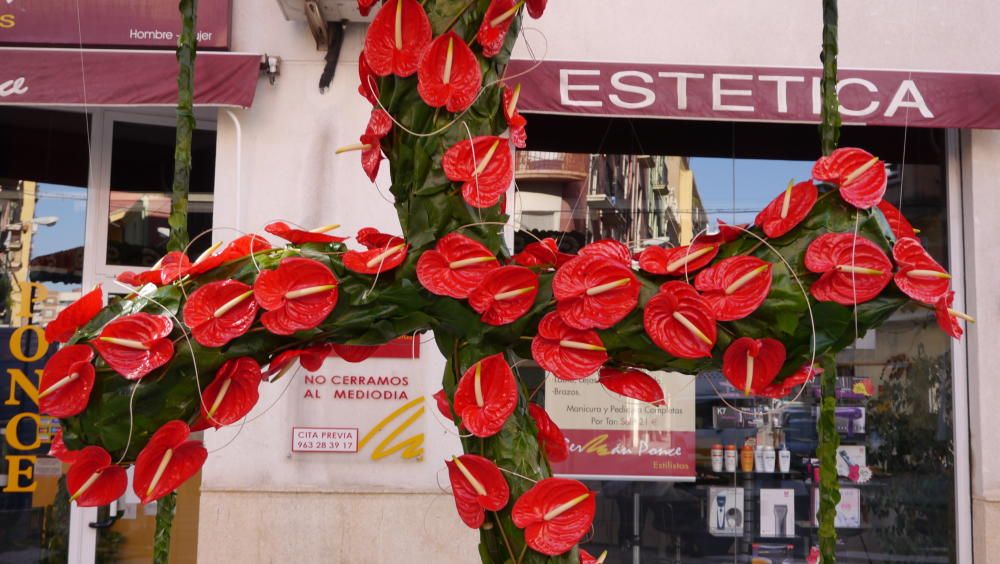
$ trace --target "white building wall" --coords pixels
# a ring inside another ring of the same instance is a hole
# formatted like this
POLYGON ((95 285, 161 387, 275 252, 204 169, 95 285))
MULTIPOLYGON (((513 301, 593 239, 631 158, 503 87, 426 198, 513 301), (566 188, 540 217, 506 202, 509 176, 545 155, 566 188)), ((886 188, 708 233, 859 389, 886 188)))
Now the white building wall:
MULTIPOLYGON (((298 399, 265 386, 260 405, 275 407, 249 424, 231 444, 232 432, 208 433, 209 460, 203 473, 199 557, 203 562, 475 562, 475 536, 455 516, 451 499, 437 487, 442 458, 459 448, 455 437, 431 423, 427 428, 426 461, 409 465, 305 465, 287 455, 289 423, 298 399)), ((253 109, 235 112, 241 133, 227 116, 219 114, 216 201, 216 226, 259 231, 267 221, 281 217, 306 226, 340 222, 346 234, 368 225, 398 233, 395 213, 362 173, 357 155, 333 156, 335 147, 356 142, 368 119, 369 106, 357 93, 357 62, 365 28, 350 26, 331 91, 321 95, 316 87, 324 62, 303 22, 285 22, 275 0, 233 0, 234 50, 265 53, 282 57, 281 74, 273 86, 261 81, 253 109)), ((604 0, 553 0, 543 21, 528 21, 526 34, 535 54, 552 59, 775 66, 818 66, 821 20, 819 0, 761 0, 754 2, 639 0, 608 2, 604 0)), ((1000 365, 1000 301, 997 297, 995 248, 1000 238, 1000 133, 975 131, 966 143, 964 188, 970 309, 981 321, 969 331, 973 492, 978 562, 1000 561, 1000 551, 985 541, 1000 524, 1000 458, 990 455, 999 444, 990 430, 1000 427, 1000 382, 989 368, 1000 365)), ((987 0, 880 0, 841 0, 841 67, 1000 72, 1000 49, 996 49, 994 26, 1000 19, 1000 4, 987 0)), ((437 389, 443 360, 428 343, 418 364, 428 395, 437 389)), ((382 194, 389 194, 385 170, 380 180, 382 194)), ((529 51, 521 46, 517 56, 527 59, 529 51)))

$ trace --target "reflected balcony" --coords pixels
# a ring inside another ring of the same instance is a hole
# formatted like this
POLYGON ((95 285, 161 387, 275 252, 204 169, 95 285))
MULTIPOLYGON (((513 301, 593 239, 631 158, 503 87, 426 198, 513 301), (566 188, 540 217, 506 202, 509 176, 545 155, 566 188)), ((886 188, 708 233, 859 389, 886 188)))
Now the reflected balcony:
POLYGON ((531 180, 565 182, 583 181, 588 178, 590 155, 531 151, 519 151, 516 155, 516 177, 517 181, 531 180))

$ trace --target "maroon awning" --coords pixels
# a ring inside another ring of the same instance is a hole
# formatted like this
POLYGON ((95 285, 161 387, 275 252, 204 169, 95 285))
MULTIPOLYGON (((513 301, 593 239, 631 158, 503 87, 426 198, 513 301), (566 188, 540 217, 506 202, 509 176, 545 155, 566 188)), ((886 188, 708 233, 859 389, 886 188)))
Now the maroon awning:
MULTIPOLYGON (((810 123, 820 121, 820 68, 691 65, 548 60, 540 63, 523 60, 512 60, 506 74, 522 84, 519 108, 524 112, 611 117, 810 123)), ((847 124, 959 128, 1000 129, 1000 74, 851 69, 841 68, 838 73, 843 122, 847 124)))
MULTIPOLYGON (((173 51, 157 51, 21 48, 0 48, 0 105, 123 106, 172 106, 176 104, 178 65, 173 51)), ((203 106, 223 106, 247 108, 252 104, 259 75, 261 56, 256 54, 209 52, 200 52, 197 56, 195 70, 195 104, 203 106)))

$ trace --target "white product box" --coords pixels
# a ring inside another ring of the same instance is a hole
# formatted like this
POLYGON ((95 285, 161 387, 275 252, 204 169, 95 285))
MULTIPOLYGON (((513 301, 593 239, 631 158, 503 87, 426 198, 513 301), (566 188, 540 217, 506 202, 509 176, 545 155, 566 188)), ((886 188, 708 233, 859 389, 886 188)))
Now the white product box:
POLYGON ((759 514, 760 524, 760 536, 765 537, 794 537, 795 510, 794 489, 760 489, 760 510, 759 514))
MULTIPOLYGON (((837 512, 834 523, 837 528, 861 528, 861 509, 860 488, 840 488, 841 500, 837 507, 837 512)), ((818 489, 814 488, 812 493, 813 505, 813 524, 818 526, 819 496, 818 489)))
POLYGON ((738 488, 710 487, 709 491, 708 506, 708 532, 714 536, 742 536, 744 529, 744 517, 745 513, 744 498, 744 489, 738 488))
POLYGON ((857 466, 862 467, 866 466, 866 447, 862 445, 860 446, 840 446, 837 451, 837 472, 840 477, 849 477, 851 466, 857 466))

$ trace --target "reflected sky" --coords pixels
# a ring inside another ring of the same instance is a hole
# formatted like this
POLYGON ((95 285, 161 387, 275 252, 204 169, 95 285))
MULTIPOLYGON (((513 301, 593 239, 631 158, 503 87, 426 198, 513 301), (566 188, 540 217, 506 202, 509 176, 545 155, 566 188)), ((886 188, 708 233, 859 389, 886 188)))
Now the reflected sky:
MULTIPOLYGON (((35 213, 35 217, 55 217, 59 219, 53 226, 39 226, 32 238, 31 258, 83 246, 85 241, 86 200, 87 196, 87 188, 50 184, 39 184, 35 213)), ((45 286, 56 291, 66 291, 79 288, 81 284, 69 284, 50 282, 44 282, 45 286)))
POLYGON ((802 181, 811 177, 812 161, 796 161, 692 157, 689 162, 704 207, 711 223, 718 219, 731 223, 749 223, 764 206, 786 188, 789 180, 802 181))

